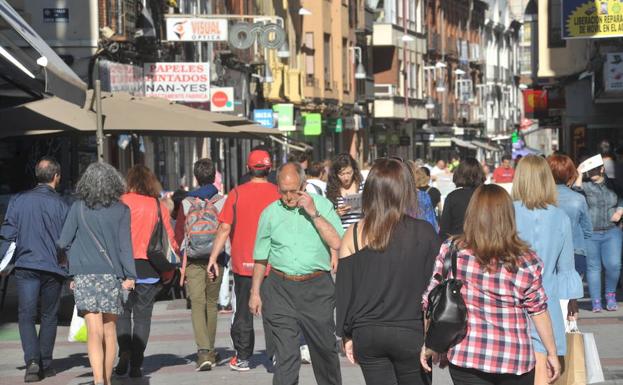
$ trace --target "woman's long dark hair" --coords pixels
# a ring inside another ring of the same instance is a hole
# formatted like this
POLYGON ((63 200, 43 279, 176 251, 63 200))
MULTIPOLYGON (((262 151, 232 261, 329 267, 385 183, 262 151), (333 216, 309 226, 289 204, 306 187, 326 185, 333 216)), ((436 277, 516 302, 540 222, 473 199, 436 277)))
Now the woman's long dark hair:
POLYGON ((337 205, 337 198, 341 196, 340 190, 341 188, 341 183, 338 176, 339 173, 342 169, 350 166, 353 170, 353 183, 359 186, 363 180, 359 166, 356 161, 349 154, 343 153, 336 156, 333 160, 328 177, 326 197, 335 205, 337 205))
POLYGON ((405 164, 397 160, 389 159, 379 159, 374 164, 365 183, 362 200, 362 207, 364 215, 363 236, 367 245, 370 249, 382 251, 387 247, 396 226, 411 207, 415 199, 415 190, 413 176, 405 164))

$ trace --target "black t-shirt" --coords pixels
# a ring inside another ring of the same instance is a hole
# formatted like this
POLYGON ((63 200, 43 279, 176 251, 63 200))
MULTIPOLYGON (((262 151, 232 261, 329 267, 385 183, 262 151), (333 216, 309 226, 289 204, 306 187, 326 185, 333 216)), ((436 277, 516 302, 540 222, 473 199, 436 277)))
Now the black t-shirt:
POLYGON ((444 205, 443 212, 440 219, 440 235, 444 240, 454 235, 458 235, 463 233, 464 218, 466 210, 475 189, 470 187, 471 188, 460 188, 453 191, 447 196, 444 205))
POLYGON ((436 188, 431 186, 426 186, 428 187, 420 187, 418 188, 419 190, 428 192, 428 193, 430 197, 433 209, 436 209, 441 199, 441 195, 440 191, 436 188))
POLYGON ((350 337, 354 328, 371 325, 402 327, 419 330, 423 329, 423 319, 421 303, 421 297, 428 285, 431 278, 436 256, 438 255, 441 243, 439 238, 431 224, 426 221, 405 217, 395 228, 386 251, 375 251, 365 247, 349 257, 340 259, 336 280, 336 302, 337 336, 350 337))

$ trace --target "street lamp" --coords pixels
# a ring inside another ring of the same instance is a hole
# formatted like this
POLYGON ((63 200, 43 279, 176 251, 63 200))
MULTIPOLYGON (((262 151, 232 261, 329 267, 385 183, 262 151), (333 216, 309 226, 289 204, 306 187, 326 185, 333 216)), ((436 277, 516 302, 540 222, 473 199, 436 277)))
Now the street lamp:
POLYGON ((458 68, 454 71, 456 75, 460 77, 461 76, 465 75, 466 73, 465 71, 459 68, 458 68))
POLYGON ((290 57, 290 53, 289 46, 287 40, 284 40, 283 44, 281 46, 277 52, 277 56, 280 58, 288 58, 290 57))
POLYGON ((435 108, 435 104, 432 98, 429 96, 426 101, 425 108, 425 109, 429 110, 433 110, 435 108))
POLYGON ((402 38, 401 36, 401 41, 405 43, 415 42, 415 38, 414 37, 407 34, 403 34, 402 38))
POLYGON ((367 75, 364 67, 362 63, 362 52, 361 47, 357 46, 353 46, 355 47, 348 47, 348 49, 353 51, 353 55, 352 62, 353 64, 357 63, 357 64, 354 77, 358 80, 366 79, 367 75))
POLYGON ((441 61, 438 61, 435 65, 436 68, 446 68, 447 66, 447 64, 441 61))
POLYGON ((446 88, 444 84, 443 79, 440 79, 437 83, 436 87, 436 91, 440 93, 442 93, 446 91, 446 88))
POLYGON ((312 15, 312 12, 305 8, 301 7, 298 12, 299 15, 304 16, 308 16, 312 15))

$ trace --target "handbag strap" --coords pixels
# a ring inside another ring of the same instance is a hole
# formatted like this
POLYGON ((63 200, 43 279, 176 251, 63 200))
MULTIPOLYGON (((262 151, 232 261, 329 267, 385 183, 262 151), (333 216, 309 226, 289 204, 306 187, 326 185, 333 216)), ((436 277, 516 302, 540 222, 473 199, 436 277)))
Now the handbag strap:
POLYGON ((114 265, 111 259, 106 250, 97 238, 86 221, 84 213, 85 204, 82 200, 80 207, 81 219, 92 239, 97 246, 101 254, 102 254, 113 269, 114 271, 114 265))
POLYGON ((358 226, 359 222, 357 222, 354 224, 353 239, 354 244, 355 252, 359 252, 358 237, 358 226))
POLYGON ((163 223, 161 211, 160 203, 158 199, 159 198, 154 198, 156 202, 158 217, 159 222, 162 223, 163 223))
POLYGON ((444 258, 444 263, 442 271, 442 279, 446 279, 450 270, 452 273, 452 277, 456 279, 457 263, 457 257, 458 251, 456 246, 455 241, 451 241, 448 251, 444 258))

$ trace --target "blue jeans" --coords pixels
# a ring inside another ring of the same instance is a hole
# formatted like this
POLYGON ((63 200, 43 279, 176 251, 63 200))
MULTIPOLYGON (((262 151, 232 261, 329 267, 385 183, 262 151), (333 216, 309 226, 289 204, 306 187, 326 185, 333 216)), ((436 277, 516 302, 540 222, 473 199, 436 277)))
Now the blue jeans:
POLYGON ((575 264, 575 268, 578 273, 583 278, 586 273, 587 267, 586 256, 581 254, 574 254, 575 264))
POLYGON ((18 299, 18 320, 20 337, 24 355, 24 360, 26 364, 33 360, 44 368, 51 366, 57 330, 58 313, 61 291, 64 278, 56 274, 39 270, 21 269, 16 269, 15 274, 18 299), (39 299, 41 304, 41 321, 38 336, 35 325, 37 317, 37 307, 39 299))
POLYGON ((588 251, 586 260, 587 266, 587 280, 591 299, 601 299, 601 285, 602 263, 605 270, 605 293, 616 293, 616 288, 619 278, 621 270, 621 252, 623 241, 623 233, 618 227, 614 227, 605 231, 593 231, 591 238, 587 241, 588 251))

